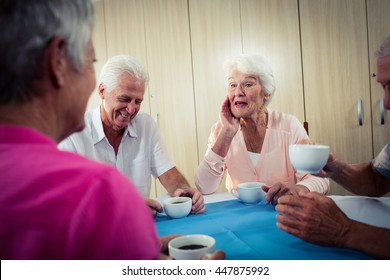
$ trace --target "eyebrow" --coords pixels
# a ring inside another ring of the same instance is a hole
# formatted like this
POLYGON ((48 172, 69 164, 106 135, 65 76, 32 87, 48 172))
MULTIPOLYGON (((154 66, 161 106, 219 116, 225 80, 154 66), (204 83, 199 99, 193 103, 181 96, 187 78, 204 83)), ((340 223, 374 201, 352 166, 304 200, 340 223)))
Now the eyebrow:
MULTIPOLYGON (((243 79, 252 79, 257 81, 258 80, 256 76, 250 75, 248 76, 247 76, 243 79)), ((228 80, 230 80, 234 79, 234 77, 229 77, 228 80)))

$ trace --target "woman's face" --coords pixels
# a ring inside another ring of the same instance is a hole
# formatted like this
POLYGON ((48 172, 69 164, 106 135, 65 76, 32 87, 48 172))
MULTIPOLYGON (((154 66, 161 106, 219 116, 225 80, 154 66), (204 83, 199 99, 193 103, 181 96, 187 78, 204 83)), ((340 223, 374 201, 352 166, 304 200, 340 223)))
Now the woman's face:
POLYGON ((237 118, 248 118, 253 116, 259 113, 259 109, 264 105, 265 97, 258 77, 254 75, 250 74, 243 73, 236 69, 232 69, 229 73, 228 82, 228 97, 230 102, 230 106, 232 114, 237 118))

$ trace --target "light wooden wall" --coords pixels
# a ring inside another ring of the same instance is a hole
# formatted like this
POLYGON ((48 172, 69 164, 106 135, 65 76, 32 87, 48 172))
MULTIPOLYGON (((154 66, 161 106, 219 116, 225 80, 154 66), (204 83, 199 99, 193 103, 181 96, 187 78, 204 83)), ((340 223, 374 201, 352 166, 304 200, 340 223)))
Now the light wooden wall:
MULTIPOLYGON (((264 55, 273 69, 276 82, 276 94, 269 107, 296 115, 300 121, 308 121, 310 135, 313 140, 330 146, 347 161, 358 162, 370 160, 390 137, 390 127, 377 124, 378 101, 383 94, 371 77, 375 67, 374 51, 390 31, 389 16, 390 0, 379 0, 103 0, 95 2, 97 21, 94 34, 94 42, 99 61, 96 68, 97 75, 106 58, 123 53, 137 57, 146 67, 150 75, 150 83, 142 108, 156 119, 171 156, 193 186, 195 171, 206 150, 211 126, 218 120, 219 108, 226 94, 225 78, 221 67, 225 59, 243 52, 254 52, 264 55), (363 99, 364 113, 364 126, 357 126, 356 103, 359 98, 363 99)), ((166 191, 157 182, 152 196, 159 196, 166 191)), ((89 110, 99 104, 98 95, 94 94, 89 103, 89 110)), ((337 184, 332 184, 332 194, 341 194, 345 193, 337 184)), ((222 183, 219 190, 225 190, 222 183)))

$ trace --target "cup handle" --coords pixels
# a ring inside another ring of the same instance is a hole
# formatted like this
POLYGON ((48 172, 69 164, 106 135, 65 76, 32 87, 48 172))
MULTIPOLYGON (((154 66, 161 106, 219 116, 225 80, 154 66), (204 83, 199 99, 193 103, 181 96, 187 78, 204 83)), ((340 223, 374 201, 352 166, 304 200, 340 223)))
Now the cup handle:
POLYGON ((230 193, 237 198, 239 198, 237 191, 237 189, 236 188, 232 188, 231 190, 230 188, 230 193))

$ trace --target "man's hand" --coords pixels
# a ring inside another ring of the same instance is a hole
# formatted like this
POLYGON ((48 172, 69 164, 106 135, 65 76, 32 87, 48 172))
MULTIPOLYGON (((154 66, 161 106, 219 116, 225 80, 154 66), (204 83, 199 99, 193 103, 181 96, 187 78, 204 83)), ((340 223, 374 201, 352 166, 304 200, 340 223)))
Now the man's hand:
POLYGON ((184 188, 186 189, 177 188, 173 195, 175 197, 184 196, 191 197, 192 199, 192 208, 191 212, 194 214, 198 214, 203 213, 206 209, 203 197, 199 190, 195 188, 184 188))
POLYGON ((279 182, 279 183, 274 184, 272 187, 266 186, 265 185, 261 188, 267 193, 266 196, 266 204, 272 203, 271 204, 275 205, 278 203, 278 199, 283 196, 286 195, 297 195, 300 193, 309 192, 309 189, 302 185, 295 185, 291 187, 290 188, 279 182))
POLYGON ((162 206, 158 201, 148 198, 144 198, 144 200, 148 206, 153 216, 154 216, 158 213, 156 212, 161 213, 163 211, 163 207, 162 206))

